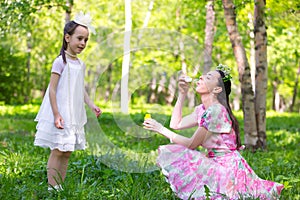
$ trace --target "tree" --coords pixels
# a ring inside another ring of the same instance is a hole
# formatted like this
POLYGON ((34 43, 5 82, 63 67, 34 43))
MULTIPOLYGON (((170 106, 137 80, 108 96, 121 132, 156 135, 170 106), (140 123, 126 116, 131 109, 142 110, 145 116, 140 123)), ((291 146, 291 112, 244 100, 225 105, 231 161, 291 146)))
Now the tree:
POLYGON ((290 106, 290 111, 293 112, 294 110, 294 105, 296 104, 295 101, 296 103, 296 98, 298 94, 299 83, 300 69, 300 62, 298 60, 297 58, 298 63, 299 62, 298 66, 298 71, 296 75, 295 84, 293 94, 292 102, 290 106))
POLYGON ((125 23, 124 42, 124 50, 122 66, 122 70, 121 89, 121 112, 127 114, 128 112, 128 103, 129 99, 128 97, 129 93, 128 88, 129 70, 130 62, 130 41, 132 28, 131 9, 131 0, 125 0, 125 23))
POLYGON ((207 2, 206 9, 206 19, 205 38, 205 43, 204 41, 205 47, 204 66, 203 73, 209 72, 212 64, 212 50, 213 46, 214 30, 215 14, 214 9, 214 0, 210 0, 207 2))
POLYGON ((266 99, 268 78, 267 74, 268 70, 267 57, 267 34, 265 22, 264 18, 265 12, 265 0, 255 0, 254 21, 255 48, 255 64, 256 68, 255 83, 255 111, 257 130, 257 141, 254 148, 266 148, 266 99))
POLYGON ((74 3, 74 1, 72 0, 66 0, 65 15, 65 23, 68 23, 71 19, 72 8, 74 3))
MULTIPOLYGON (((37 39, 36 35, 41 28, 36 26, 41 19, 39 15, 45 13, 42 9, 50 10, 54 7, 63 7, 63 0, 48 1, 44 0, 38 1, 33 1, 25 0, 23 1, 5 1, 1 2, 1 13, 0 30, 1 46, 8 49, 7 51, 3 51, 8 54, 3 56, 13 58, 18 57, 25 60, 22 62, 13 62, 14 64, 18 63, 17 68, 18 68, 17 72, 20 77, 19 80, 22 80, 22 87, 15 88, 14 93, 19 95, 16 97, 10 100, 5 103, 28 103, 32 97, 31 93, 35 85, 33 80, 37 77, 32 77, 33 70, 32 66, 36 63, 35 54, 35 43, 37 39), (24 70, 27 72, 24 74, 24 70)), ((8 76, 2 81, 7 83, 3 93, 9 91, 12 86, 9 81, 11 77, 8 76)), ((6 68, 5 67, 4 72, 10 68, 6 68)), ((7 66, 11 65, 11 63, 6 65, 7 66)))
POLYGON ((256 146, 257 140, 257 134, 255 113, 254 100, 254 93, 252 88, 251 77, 251 72, 248 60, 246 56, 245 48, 242 43, 240 35, 237 28, 236 19, 235 7, 232 0, 222 0, 223 4, 226 25, 230 40, 238 67, 239 75, 239 79, 241 83, 242 101, 242 106, 244 117, 244 134, 245 145, 250 148, 256 146))
POLYGON ((0 58, 1 62, 0 67, 0 102, 3 102, 7 104, 18 103, 24 103, 24 96, 26 96, 26 93, 22 84, 26 82, 26 67, 20 69, 20 66, 26 66, 26 56, 17 51, 16 54, 12 54, 9 52, 10 48, 15 48, 10 45, 8 46, 2 43, 0 50, 0 58))
POLYGON ((289 111, 293 104, 293 111, 299 111, 300 101, 299 102, 300 97, 299 92, 299 87, 295 90, 296 85, 299 61, 297 57, 298 51, 300 45, 299 32, 300 28, 299 24, 300 14, 300 2, 295 0, 287 1, 280 1, 271 0, 267 1, 266 18, 266 23, 268 26, 267 33, 268 31, 268 62, 269 68, 268 72, 269 88, 272 88, 272 93, 268 95, 273 98, 267 98, 267 108, 272 109, 278 112, 282 112, 289 111))

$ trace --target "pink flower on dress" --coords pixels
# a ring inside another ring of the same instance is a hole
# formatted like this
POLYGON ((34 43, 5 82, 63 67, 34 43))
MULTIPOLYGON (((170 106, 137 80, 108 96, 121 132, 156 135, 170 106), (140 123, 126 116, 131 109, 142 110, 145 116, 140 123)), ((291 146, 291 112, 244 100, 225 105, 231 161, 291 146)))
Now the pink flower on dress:
POLYGON ((278 185, 280 186, 276 186, 277 193, 280 194, 282 189, 285 187, 282 185, 278 185))
POLYGON ((196 184, 194 183, 197 183, 197 180, 194 179, 196 179, 195 177, 187 183, 181 190, 181 192, 190 193, 191 193, 195 190, 195 186, 196 184))
POLYGON ((222 144, 222 140, 220 138, 218 139, 217 140, 215 143, 218 147, 219 146, 222 144))
POLYGON ((248 164, 245 159, 241 158, 241 162, 242 162, 244 167, 248 170, 249 173, 253 173, 254 172, 248 164))
POLYGON ((186 162, 182 161, 185 163, 187 163, 185 167, 184 174, 186 176, 195 176, 193 175, 197 174, 198 169, 202 162, 202 160, 200 159, 198 159, 197 162, 186 162))
POLYGON ((170 181, 172 185, 178 186, 182 185, 185 181, 181 179, 180 174, 179 176, 178 172, 172 172, 174 173, 170 173, 169 176, 169 181, 170 181), (171 176, 172 178, 172 179, 170 178, 171 176))
POLYGON ((254 196, 255 195, 256 195, 260 193, 259 191, 261 191, 259 190, 265 187, 262 185, 261 184, 261 180, 257 179, 255 180, 253 180, 251 186, 251 190, 254 196))
POLYGON ((246 179, 247 180, 245 171, 241 170, 238 170, 236 176, 236 183, 235 187, 236 191, 242 192, 246 192, 247 183, 246 179))
POLYGON ((184 162, 181 161, 183 160, 178 160, 171 163, 171 165, 172 167, 180 169, 182 168, 184 162))
POLYGON ((232 196, 234 195, 235 191, 234 182, 233 181, 229 179, 226 184, 226 191, 227 195, 232 196))
POLYGON ((219 122, 216 126, 217 131, 218 130, 221 130, 222 126, 219 122))
POLYGON ((213 151, 209 151, 208 153, 208 157, 211 158, 215 157, 215 155, 213 151))
POLYGON ((215 170, 212 168, 210 168, 207 173, 208 177, 209 176, 215 175, 213 174, 215 170))

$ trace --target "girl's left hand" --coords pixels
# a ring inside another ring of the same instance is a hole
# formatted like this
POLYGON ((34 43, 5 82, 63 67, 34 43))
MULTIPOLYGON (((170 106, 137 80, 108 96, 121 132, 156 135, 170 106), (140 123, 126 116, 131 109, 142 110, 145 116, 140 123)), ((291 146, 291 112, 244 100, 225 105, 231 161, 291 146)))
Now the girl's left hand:
POLYGON ((164 126, 155 120, 151 118, 147 119, 146 119, 143 124, 144 128, 148 130, 154 131, 160 133, 161 133, 162 129, 163 131, 164 126))
POLYGON ((102 110, 98 107, 96 106, 95 105, 92 109, 95 114, 97 118, 102 114, 102 110))

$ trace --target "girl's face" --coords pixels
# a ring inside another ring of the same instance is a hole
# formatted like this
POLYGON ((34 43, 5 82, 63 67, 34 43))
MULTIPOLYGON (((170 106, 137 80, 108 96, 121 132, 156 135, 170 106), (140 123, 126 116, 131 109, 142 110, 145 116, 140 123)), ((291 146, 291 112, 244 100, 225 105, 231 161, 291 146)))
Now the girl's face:
POLYGON ((77 26, 73 34, 71 35, 67 34, 65 35, 65 39, 68 44, 67 51, 72 54, 77 55, 75 54, 80 54, 85 48, 88 40, 89 34, 89 32, 87 28, 83 26, 79 25, 80 26, 77 26))
POLYGON ((211 71, 204 75, 200 76, 199 81, 197 83, 196 92, 198 92, 200 94, 210 93, 212 92, 214 88, 218 86, 218 80, 220 77, 220 76, 219 72, 215 71, 211 71))

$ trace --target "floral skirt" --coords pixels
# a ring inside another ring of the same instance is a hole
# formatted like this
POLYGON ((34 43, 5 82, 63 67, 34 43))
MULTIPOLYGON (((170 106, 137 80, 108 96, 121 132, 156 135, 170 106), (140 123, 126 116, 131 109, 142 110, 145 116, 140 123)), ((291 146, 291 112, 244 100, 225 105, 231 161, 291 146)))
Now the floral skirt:
POLYGON ((278 183, 262 179, 258 177, 238 151, 233 151, 229 153, 211 158, 208 157, 205 153, 198 151, 189 149, 183 146, 175 144, 159 146, 159 154, 157 160, 157 164, 161 167, 162 171, 171 187, 178 197, 182 199, 231 199, 229 200, 251 197, 268 200, 275 199, 279 199, 280 193, 284 186, 278 183))

